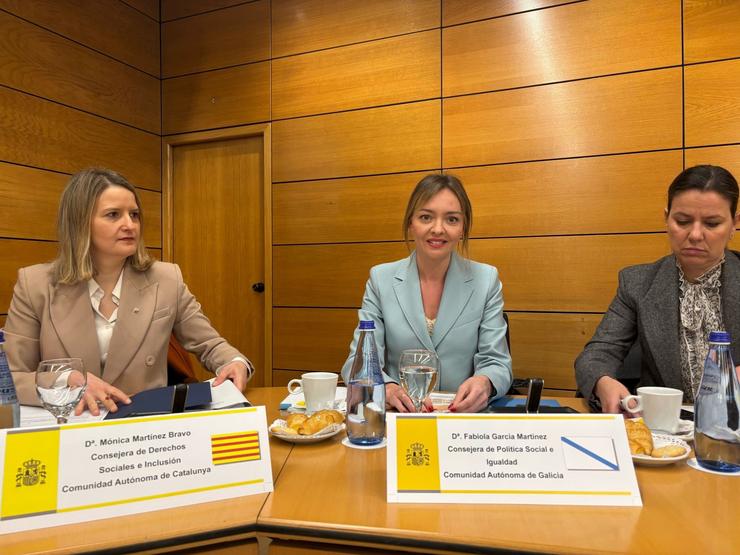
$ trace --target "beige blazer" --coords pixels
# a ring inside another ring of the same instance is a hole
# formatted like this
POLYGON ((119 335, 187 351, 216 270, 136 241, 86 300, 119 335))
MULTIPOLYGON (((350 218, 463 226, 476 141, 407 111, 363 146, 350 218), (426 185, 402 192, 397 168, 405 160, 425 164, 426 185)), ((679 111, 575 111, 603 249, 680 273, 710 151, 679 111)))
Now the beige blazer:
POLYGON ((185 285, 179 267, 175 264, 155 262, 148 271, 139 272, 127 265, 124 270, 118 316, 110 344, 105 369, 101 372, 101 358, 87 282, 70 285, 52 285, 50 278, 51 264, 41 264, 23 268, 19 272, 5 326, 7 356, 21 404, 38 404, 34 381, 34 372, 40 360, 56 358, 75 357, 82 359, 86 369, 129 395, 167 384, 167 355, 169 338, 172 332, 187 350, 197 355, 206 368, 213 371, 241 354, 219 335, 201 310, 201 306, 185 285))

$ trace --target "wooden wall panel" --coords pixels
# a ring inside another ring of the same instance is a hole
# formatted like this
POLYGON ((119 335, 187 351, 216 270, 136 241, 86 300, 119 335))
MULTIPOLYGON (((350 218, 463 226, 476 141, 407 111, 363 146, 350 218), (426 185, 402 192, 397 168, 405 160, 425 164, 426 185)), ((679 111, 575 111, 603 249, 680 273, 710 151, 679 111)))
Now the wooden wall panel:
POLYGON ((160 0, 122 0, 127 4, 157 21, 159 21, 160 4, 160 0))
MULTIPOLYGON (((4 315, 0 315, 0 329, 4 328, 4 327, 6 320, 6 316, 4 315)), ((3 310, 7 310, 7 306, 6 308, 3 310)))
POLYGON ((685 62, 690 63, 720 59, 740 56, 740 3, 735 0, 684 0, 684 42, 685 62))
POLYGON ((686 146, 697 146, 740 142, 740 60, 732 60, 685 67, 685 96, 686 146))
POLYGON ((440 102, 436 100, 403 105, 274 122, 272 126, 273 148, 273 182, 289 181, 398 172, 440 167, 440 102))
POLYGON ((443 31, 443 94, 447 96, 507 88, 681 64, 681 5, 673 0, 662 0, 639 5, 629 0, 593 0, 584 3, 579 3, 449 28, 443 31))
POLYGON ((574 369, 574 361, 594 332, 602 318, 602 314, 550 314, 528 313, 508 313, 512 348, 513 371, 516 378, 543 377, 545 381, 545 387, 561 389, 576 389, 574 369))
POLYGON ((451 170, 465 185, 473 207, 473 237, 511 236, 661 231, 665 229, 663 211, 666 204, 666 191, 672 181, 682 170, 682 151, 673 151, 538 162, 451 170))
POLYGON ((0 8, 60 34, 140 69, 154 76, 159 76, 159 23, 118 0, 0 0, 0 8))
POLYGON ((231 6, 245 2, 243 0, 161 0, 162 22, 170 20, 190 16, 231 6))
POLYGON ((564 4, 572 0, 442 0, 442 17, 444 26, 453 25, 478 20, 503 16, 516 13, 564 4))
POLYGON ((268 0, 260 0, 196 16, 169 22, 162 24, 162 76, 168 77, 264 60, 270 57, 270 8, 268 0))
MULTIPOLYGON (((57 241, 56 222, 60 196, 69 179, 68 175, 19 166, 0 162, 0 237, 12 238, 57 241)), ((161 193, 140 189, 138 191, 146 217, 146 227, 145 240, 148 247, 161 248, 161 193)))
MULTIPOLYGON (((602 314, 565 314, 513 313, 509 312, 509 316, 514 374, 516 378, 544 377, 546 387, 576 390, 573 362, 593 334, 602 317, 602 314)), ((328 371, 339 372, 348 355, 354 329, 357 325, 357 309, 276 308, 273 314, 273 331, 274 367, 285 370, 302 371, 328 371)))
POLYGON ((276 119, 388 104, 439 97, 440 93, 440 36, 438 30, 424 32, 279 59, 272 61, 272 117, 276 119))
POLYGON ((273 366, 277 368, 308 371, 330 371, 339 372, 348 355, 353 332, 358 324, 357 309, 312 309, 278 308, 273 310, 273 366))
POLYGON ((46 98, 141 128, 156 133, 160 132, 159 80, 121 63, 114 62, 108 57, 91 50, 4 12, 0 12, 0 49, 3 53, 3 62, 0 66, 0 83, 46 98))
POLYGON ((740 180, 740 145, 730 145, 732 146, 712 147, 690 149, 686 149, 685 162, 687 168, 695 165, 704 164, 720 165, 732 173, 735 178, 740 180))
POLYGON ((0 259, 0 312, 6 313, 10 303, 17 278, 17 273, 20 268, 34 264, 53 261, 57 253, 57 242, 52 242, 6 239, 0 239, 0 245, 3 255, 0 259))
POLYGON ((364 288, 372 266, 402 258, 408 255, 405 245, 401 243, 367 243, 363 244, 297 246, 281 246, 273 247, 273 306, 278 307, 319 307, 358 308, 361 304, 364 288))
MULTIPOLYGON (((56 226, 57 211, 60 195, 66 184, 69 176, 57 173, 4 163, 0 163, 0 236, 10 238, 25 238, 52 241, 57 239, 56 226)), ((5 309, 0 305, 0 312, 5 309)))
POLYGON ((420 172, 355 178, 278 184, 273 186, 273 243, 278 244, 326 243, 331 242, 394 241, 402 239, 402 222, 408 198, 416 183, 427 174, 420 172))
POLYGON ((470 248, 471 259, 491 264, 499 269, 502 282, 506 310, 525 311, 588 312, 605 312, 616 291, 618 271, 626 266, 654 261, 670 252, 667 238, 664 233, 642 235, 564 236, 506 239, 472 240, 470 248))
POLYGON ((266 121, 270 120, 270 61, 192 75, 162 80, 163 110, 163 134, 169 134, 266 121))
POLYGON ((322 49, 433 28, 440 26, 440 0, 376 0, 369 2, 362 0, 272 0, 272 56, 277 57, 322 49))
POLYGON ((161 217, 161 193, 139 189, 138 192, 142 205, 142 209, 145 215, 145 226, 144 239, 147 247, 157 248, 161 248, 162 244, 161 217))
MULTIPOLYGON (((473 237, 479 237, 659 231, 664 229, 663 211, 668 185, 683 168, 681 150, 662 152, 501 165, 451 170, 463 182, 473 205, 474 215, 473 237)), ((273 188, 273 240, 275 244, 302 244, 339 242, 396 241, 402 238, 401 223, 408 198, 415 185, 426 172, 369 177, 279 184, 273 188)))
MULTIPOLYGON (((285 370, 275 369, 272 374, 272 385, 276 387, 279 386, 287 386, 290 380, 300 378, 304 371, 285 370)), ((341 382, 341 377, 339 377, 339 381, 341 382)))
MULTIPOLYGON (((665 233, 641 235, 567 236, 472 240, 470 247, 471 259, 498 266, 503 284, 506 311, 604 312, 616 291, 618 271, 628 265, 651 262, 670 252, 665 233)), ((403 243, 368 243, 360 244, 300 246, 274 246, 274 302, 276 306, 359 307, 370 266, 396 260, 407 254, 403 243)))
POLYGON ((0 159, 17 163, 69 173, 73 173, 85 167, 93 165, 110 167, 125 175, 132 183, 151 189, 160 189, 160 141, 159 137, 11 90, 0 88, 0 119, 4 122, 0 130, 0 159))
POLYGON ((681 69, 677 68, 608 77, 516 90, 445 99, 443 107, 444 131, 443 165, 450 167, 611 153, 673 148, 681 147, 681 69))

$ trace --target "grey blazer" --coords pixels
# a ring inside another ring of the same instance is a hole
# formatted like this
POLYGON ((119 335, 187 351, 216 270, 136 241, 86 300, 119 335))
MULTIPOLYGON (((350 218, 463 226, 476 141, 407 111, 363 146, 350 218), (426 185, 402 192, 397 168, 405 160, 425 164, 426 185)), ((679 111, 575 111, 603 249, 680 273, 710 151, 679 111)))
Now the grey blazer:
MULTIPOLYGON (((576 381, 581 392, 587 399, 592 398, 593 390, 598 379, 603 376, 616 377, 630 348, 635 341, 639 341, 642 353, 640 385, 654 385, 682 389, 679 344, 679 290, 678 271, 674 254, 650 264, 631 266, 620 271, 617 293, 593 336, 575 362, 576 381)), ((733 359, 736 363, 740 362, 740 253, 733 251, 725 251, 726 261, 721 274, 721 293, 722 315, 726 330, 731 334, 733 359)))
MULTIPOLYGON (((400 353, 405 349, 426 349, 437 353, 440 361, 440 373, 435 389, 455 392, 464 380, 474 375, 486 375, 496 389, 496 398, 506 394, 512 382, 511 360, 505 337, 506 324, 503 318, 503 303, 502 286, 495 267, 461 258, 453 254, 446 277, 437 319, 432 336, 428 333, 423 308, 416 258, 414 254, 405 259, 372 267, 359 315, 360 320, 374 320, 376 327, 375 337, 386 381, 398 382, 400 353)), ((350 348, 350 354, 342 369, 343 380, 348 380, 360 331, 356 330, 350 348)))

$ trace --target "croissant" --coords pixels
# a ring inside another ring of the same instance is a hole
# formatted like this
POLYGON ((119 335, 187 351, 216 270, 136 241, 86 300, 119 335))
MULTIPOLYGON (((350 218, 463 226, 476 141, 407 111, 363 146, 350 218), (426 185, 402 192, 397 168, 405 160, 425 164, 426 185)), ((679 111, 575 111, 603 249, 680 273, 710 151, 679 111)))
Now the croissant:
POLYGON ((297 432, 300 430, 304 423, 308 418, 305 414, 299 413, 295 413, 289 415, 286 420, 287 427, 291 428, 297 432))
POLYGON ((677 445, 667 445, 662 447, 653 449, 651 457, 661 458, 683 456, 686 451, 684 447, 677 445))
POLYGON ((289 427, 283 426, 279 426, 275 425, 270 429, 275 433, 277 433, 287 435, 298 435, 298 432, 294 429, 289 427))
POLYGON ((314 414, 319 415, 320 414, 329 416, 333 421, 335 423, 341 423, 344 421, 344 417, 341 412, 334 410, 321 410, 314 414))
POLYGON ((298 432, 302 435, 312 435, 335 423, 335 422, 332 416, 325 413, 321 413, 317 412, 305 421, 299 429, 298 432))
POLYGON ((635 420, 625 420, 625 424, 631 453, 634 455, 644 454, 650 456, 653 451, 653 446, 652 433, 640 418, 635 420))

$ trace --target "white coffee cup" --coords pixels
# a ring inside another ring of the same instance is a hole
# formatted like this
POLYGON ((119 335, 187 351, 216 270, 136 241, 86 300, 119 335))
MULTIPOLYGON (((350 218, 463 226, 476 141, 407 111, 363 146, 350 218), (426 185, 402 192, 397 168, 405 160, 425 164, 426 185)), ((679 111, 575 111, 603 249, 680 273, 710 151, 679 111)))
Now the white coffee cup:
POLYGON ((336 390, 338 379, 338 375, 330 372, 311 372, 302 374, 301 378, 291 380, 287 385, 288 391, 292 394, 297 394, 303 392, 307 413, 312 413, 321 410, 334 408, 336 390))
POLYGON ((680 413, 684 393, 680 390, 671 388, 650 386, 637 388, 637 395, 631 395, 624 398, 620 401, 622 408, 628 412, 633 413, 642 412, 645 425, 652 430, 657 430, 674 433, 678 430, 680 413), (637 403, 634 407, 630 408, 628 403, 633 400, 637 403))

